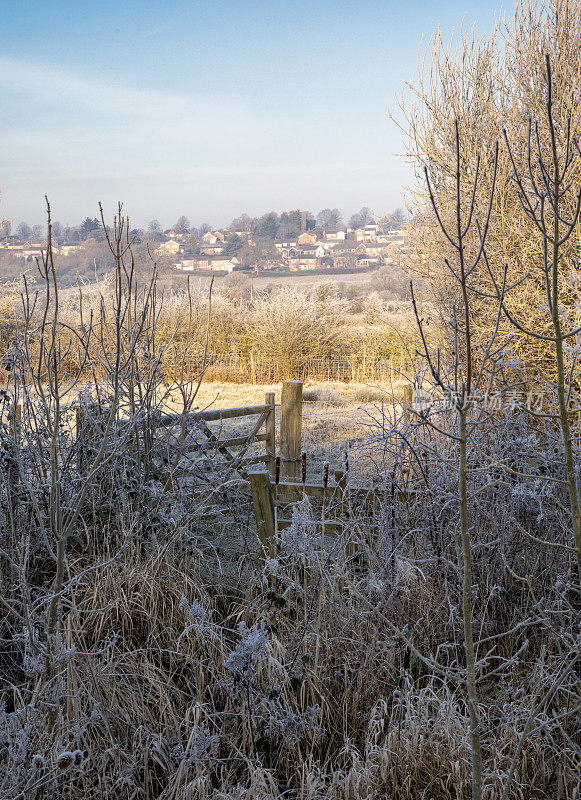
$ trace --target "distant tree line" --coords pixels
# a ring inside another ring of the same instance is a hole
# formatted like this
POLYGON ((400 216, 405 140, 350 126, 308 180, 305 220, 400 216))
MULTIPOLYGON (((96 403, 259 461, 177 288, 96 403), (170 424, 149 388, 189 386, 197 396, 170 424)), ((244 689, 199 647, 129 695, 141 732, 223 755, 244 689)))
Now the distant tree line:
MULTIPOLYGON (((315 215, 311 212, 296 209, 279 213, 271 211, 255 218, 245 213, 233 219, 228 228, 234 232, 250 234, 255 238, 272 241, 296 239, 303 230, 312 231, 318 235, 347 226, 355 230, 378 219, 369 207, 362 207, 345 222, 342 214, 338 208, 325 208, 315 215)), ((57 243, 81 243, 91 239, 102 242, 104 235, 99 218, 86 217, 78 226, 64 225, 57 221, 52 224, 52 239, 57 243)), ((207 232, 213 229, 212 225, 206 222, 196 227, 191 225, 187 216, 181 215, 170 229, 197 241, 207 232)), ((131 232, 138 243, 154 242, 163 240, 164 229, 158 219, 152 219, 145 229, 136 228, 131 232)), ((45 235, 45 227, 41 225, 31 226, 22 220, 13 232, 20 241, 41 241, 45 235)), ((381 224, 399 226, 406 220, 406 214, 399 208, 392 213, 381 218, 381 224)), ((239 236, 233 238, 228 247, 228 254, 234 255, 243 248, 244 240, 239 236)), ((0 221, 0 240, 12 234, 11 221, 0 221)))

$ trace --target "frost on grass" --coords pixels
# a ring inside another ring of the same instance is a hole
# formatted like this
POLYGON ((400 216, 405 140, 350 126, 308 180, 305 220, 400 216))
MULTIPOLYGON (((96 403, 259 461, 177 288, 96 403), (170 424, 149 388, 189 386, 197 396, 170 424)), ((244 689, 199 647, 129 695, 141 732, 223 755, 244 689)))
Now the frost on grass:
POLYGON ((285 555, 292 556, 296 559, 309 561, 312 553, 313 547, 315 524, 312 506, 308 497, 306 495, 302 500, 294 505, 291 523, 289 527, 281 533, 281 547, 285 555))
POLYGON ((213 626, 212 618, 213 612, 205 608, 198 600, 194 599, 191 603, 184 597, 182 597, 179 604, 180 611, 184 612, 191 621, 190 625, 186 629, 184 633, 190 630, 194 630, 201 635, 209 634, 212 630, 213 626))
POLYGON ((321 716, 321 710, 319 706, 310 706, 301 713, 290 709, 277 709, 270 717, 264 733, 271 739, 279 743, 282 748, 289 749, 293 746, 298 744, 309 734, 316 736, 320 735, 321 729, 318 723, 321 716))
POLYGON ((252 674, 257 664, 265 660, 267 653, 267 633, 263 622, 255 623, 249 628, 243 620, 238 627, 240 639, 235 648, 229 655, 224 664, 225 668, 230 672, 235 680, 248 680, 252 674))
POLYGON ((200 725, 194 727, 189 736, 185 749, 180 743, 173 748, 172 754, 176 762, 180 763, 184 763, 189 767, 201 766, 209 761, 214 755, 218 746, 219 740, 219 735, 211 734, 207 725, 200 725))

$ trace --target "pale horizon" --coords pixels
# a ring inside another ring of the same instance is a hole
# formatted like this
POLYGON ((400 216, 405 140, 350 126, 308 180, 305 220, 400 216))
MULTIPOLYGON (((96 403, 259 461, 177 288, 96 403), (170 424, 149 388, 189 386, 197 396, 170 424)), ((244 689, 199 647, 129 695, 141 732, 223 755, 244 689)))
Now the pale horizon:
POLYGON ((437 6, 416 0, 402 8, 394 3, 333 4, 327 1, 270 4, 225 2, 214 6, 183 2, 125 3, 121 9, 108 0, 99 6, 67 0, 47 8, 42 2, 8 3, 1 32, 0 85, 4 121, 0 162, 0 218, 37 224, 45 223, 45 193, 50 198, 54 219, 70 225, 97 215, 99 200, 111 218, 119 200, 138 228, 156 217, 166 229, 183 213, 195 226, 205 222, 221 227, 243 212, 255 216, 274 210, 338 207, 346 218, 365 205, 380 215, 404 204, 404 187, 414 182, 411 168, 401 156, 404 137, 388 111, 398 114, 396 99, 407 81, 416 78, 418 46, 440 25, 445 37, 462 16, 466 26, 488 27, 501 4, 448 1, 437 6))

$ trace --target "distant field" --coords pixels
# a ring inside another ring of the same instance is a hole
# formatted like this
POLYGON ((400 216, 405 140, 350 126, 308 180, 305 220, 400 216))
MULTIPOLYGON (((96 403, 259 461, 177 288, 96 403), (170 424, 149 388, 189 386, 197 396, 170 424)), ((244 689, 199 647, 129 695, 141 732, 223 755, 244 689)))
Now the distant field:
MULTIPOLYGON (((284 274, 274 273, 261 273, 253 277, 253 287, 258 290, 264 289, 270 286, 288 286, 308 288, 329 281, 336 284, 359 285, 363 286, 369 283, 375 272, 329 273, 318 273, 314 274, 305 271, 300 273, 284 274)), ((176 271, 170 275, 162 275, 162 282, 171 284, 175 288, 185 285, 189 276, 191 285, 201 287, 210 285, 211 276, 207 274, 181 272, 176 271)), ((215 286, 219 287, 223 281, 227 279, 226 276, 215 276, 215 286)), ((250 284, 250 276, 245 273, 237 273, 243 278, 250 284)))

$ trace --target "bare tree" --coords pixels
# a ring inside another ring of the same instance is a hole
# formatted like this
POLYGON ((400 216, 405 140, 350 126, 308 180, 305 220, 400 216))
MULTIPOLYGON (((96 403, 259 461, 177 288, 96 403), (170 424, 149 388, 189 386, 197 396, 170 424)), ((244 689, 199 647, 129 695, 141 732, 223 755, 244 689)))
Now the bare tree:
POLYGON ((343 220, 341 212, 336 208, 326 208, 319 212, 316 219, 317 221, 317 226, 323 228, 323 230, 328 231, 334 230, 338 228, 343 224, 343 220))
POLYGON ((364 227, 367 224, 372 222, 374 218, 371 209, 365 206, 357 212, 350 217, 349 222, 349 227, 356 229, 364 227))
POLYGON ((30 226, 25 222, 20 222, 16 229, 16 235, 23 241, 29 240, 32 234, 32 230, 30 226))
POLYGON ((189 220, 186 216, 182 215, 177 220, 173 227, 176 233, 182 234, 186 234, 190 232, 191 228, 189 220))

